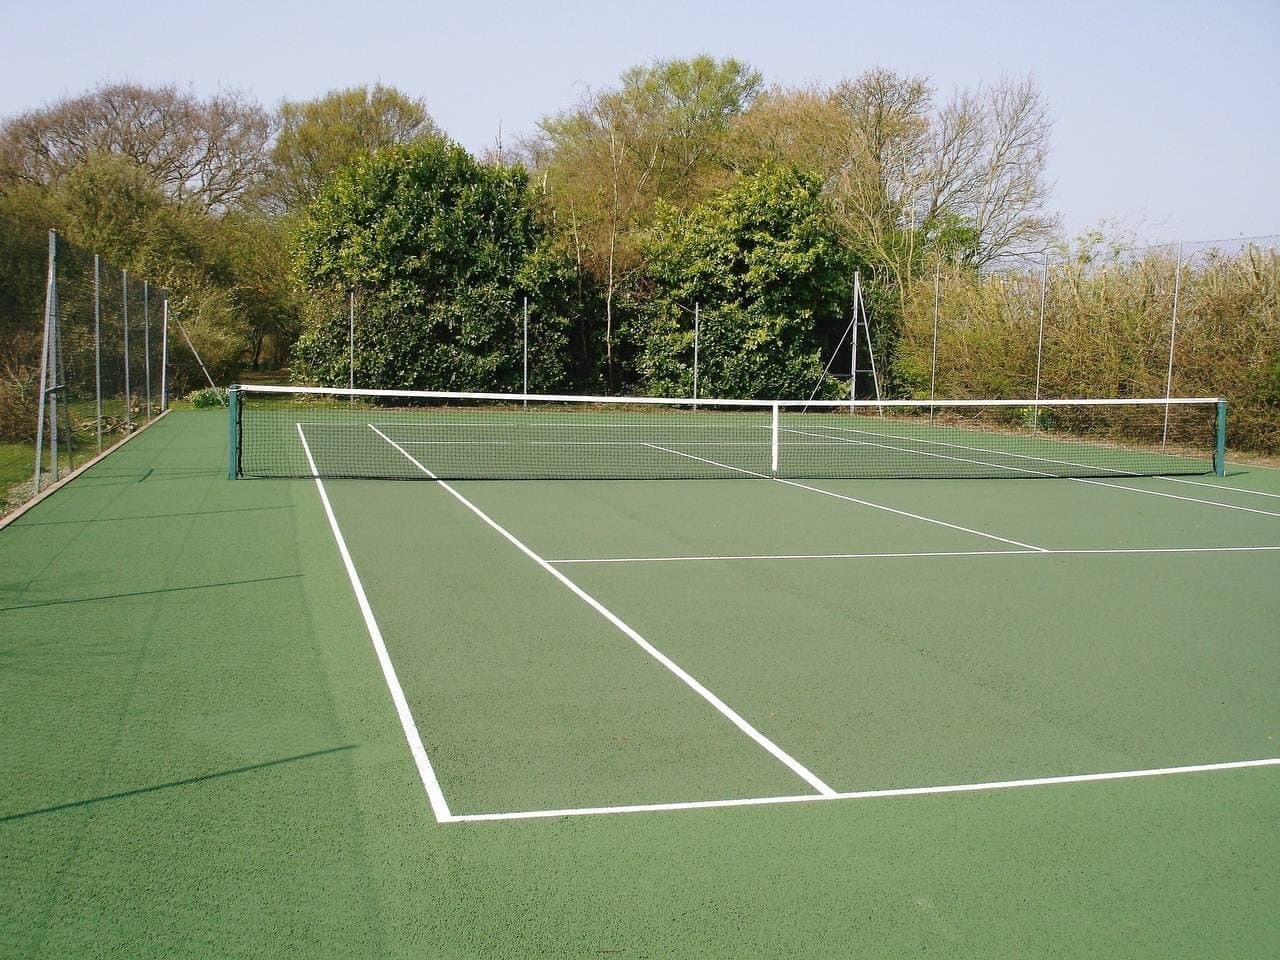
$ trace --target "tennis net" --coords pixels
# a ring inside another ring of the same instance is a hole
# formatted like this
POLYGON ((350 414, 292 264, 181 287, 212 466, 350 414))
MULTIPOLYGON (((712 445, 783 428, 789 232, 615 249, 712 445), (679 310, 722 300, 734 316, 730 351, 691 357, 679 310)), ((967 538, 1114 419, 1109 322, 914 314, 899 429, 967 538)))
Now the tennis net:
POLYGON ((955 478, 1133 476, 1207 473, 1221 469, 1227 404, 1216 398, 1111 400, 771 401, 594 397, 244 386, 232 390, 230 474, 235 477, 429 479, 955 478))

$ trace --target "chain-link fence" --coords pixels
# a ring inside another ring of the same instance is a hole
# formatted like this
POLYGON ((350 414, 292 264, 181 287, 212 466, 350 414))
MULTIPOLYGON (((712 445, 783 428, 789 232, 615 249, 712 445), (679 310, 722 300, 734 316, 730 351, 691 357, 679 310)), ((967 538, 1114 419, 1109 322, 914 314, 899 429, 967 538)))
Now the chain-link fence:
POLYGON ((166 354, 169 327, 166 292, 51 232, 45 295, 40 315, 30 318, 41 334, 31 337, 25 356, 11 360, 5 387, 18 401, 7 405, 0 438, 0 513, 6 512, 85 463, 161 413, 167 407, 166 354), (29 352, 38 343, 36 357, 29 352))
POLYGON ((1280 454, 1280 235, 1238 240, 1085 251, 1072 257, 1046 257, 1041 263, 1005 272, 981 274, 943 268, 912 287, 894 366, 899 384, 916 397, 1010 399, 1112 397, 1223 396, 1231 402, 1229 442, 1238 449, 1280 454))

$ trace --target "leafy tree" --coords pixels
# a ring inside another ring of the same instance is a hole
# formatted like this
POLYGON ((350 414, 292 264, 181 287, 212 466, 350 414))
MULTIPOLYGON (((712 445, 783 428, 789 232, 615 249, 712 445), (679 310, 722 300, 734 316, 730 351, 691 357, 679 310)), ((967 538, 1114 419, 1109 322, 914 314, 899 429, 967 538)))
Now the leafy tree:
POLYGON ((761 87, 760 74, 736 59, 718 60, 704 54, 689 60, 659 61, 627 70, 619 87, 588 93, 574 109, 543 119, 540 137, 526 145, 553 214, 579 269, 591 276, 603 292, 604 321, 603 340, 606 380, 611 389, 620 385, 627 373, 619 369, 616 307, 619 292, 640 264, 642 236, 655 215, 659 199, 683 208, 715 192, 728 177, 720 156, 732 119, 743 112, 761 87))
MULTIPOLYGON (((321 192, 299 234, 298 273, 312 300, 293 368, 300 377, 330 384, 345 384, 348 372, 346 297, 353 290, 357 295, 356 378, 362 386, 475 390, 516 390, 521 382, 522 337, 521 300, 526 293, 534 303, 544 303, 538 286, 555 273, 538 255, 542 234, 529 193, 527 175, 521 167, 484 167, 460 147, 434 139, 369 155, 339 173, 321 192)), ((535 329, 538 361, 543 368, 566 364, 567 324, 563 317, 542 315, 535 329)))
POLYGON ((363 86, 333 91, 319 98, 303 102, 284 101, 279 110, 280 128, 270 154, 272 169, 262 191, 268 204, 278 210, 301 208, 315 199, 323 185, 334 173, 358 157, 393 146, 443 135, 428 113, 424 100, 412 98, 393 88, 377 84, 371 88, 363 86))
MULTIPOLYGON (((823 344, 848 323, 853 264, 842 245, 816 176, 793 168, 769 167, 741 179, 728 191, 687 212, 665 207, 646 246, 648 297, 639 363, 651 394, 689 395, 691 387, 693 305, 700 304, 700 394, 707 396, 763 398, 807 397, 823 375, 823 344)), ((834 396, 841 387, 830 379, 821 385, 819 395, 834 396)))

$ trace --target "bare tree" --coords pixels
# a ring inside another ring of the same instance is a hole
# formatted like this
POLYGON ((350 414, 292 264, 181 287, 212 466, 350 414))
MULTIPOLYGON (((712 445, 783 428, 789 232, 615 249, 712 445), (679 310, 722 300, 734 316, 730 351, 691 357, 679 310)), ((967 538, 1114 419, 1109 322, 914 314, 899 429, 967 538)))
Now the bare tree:
POLYGON ((266 167, 266 149, 273 127, 268 113, 243 93, 225 90, 204 101, 173 86, 154 88, 125 83, 104 85, 90 93, 12 118, 0 130, 0 181, 50 184, 94 156, 123 156, 137 165, 171 198, 215 213, 237 205, 261 179, 266 167))

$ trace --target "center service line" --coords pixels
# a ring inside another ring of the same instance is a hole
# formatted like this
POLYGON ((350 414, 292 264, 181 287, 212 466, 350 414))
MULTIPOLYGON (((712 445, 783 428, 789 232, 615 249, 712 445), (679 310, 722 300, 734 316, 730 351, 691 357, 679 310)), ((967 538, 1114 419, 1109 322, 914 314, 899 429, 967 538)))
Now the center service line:
POLYGON ((442 480, 373 424, 369 424, 370 429, 477 516, 525 555, 534 561, 702 697, 744 733, 786 766, 824 797, 835 797, 837 792, 753 726, 712 692, 602 604, 493 519, 448 483, 442 480))
POLYGON ((671 454, 762 479, 769 479, 779 483, 849 502, 861 505, 952 529, 1037 552, 1050 552, 1045 548, 1013 540, 955 524, 827 490, 798 482, 722 463, 674 449, 651 443, 646 443, 642 445, 671 454))

